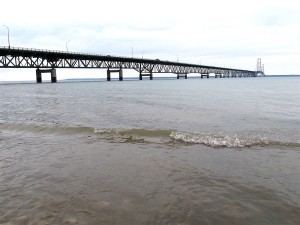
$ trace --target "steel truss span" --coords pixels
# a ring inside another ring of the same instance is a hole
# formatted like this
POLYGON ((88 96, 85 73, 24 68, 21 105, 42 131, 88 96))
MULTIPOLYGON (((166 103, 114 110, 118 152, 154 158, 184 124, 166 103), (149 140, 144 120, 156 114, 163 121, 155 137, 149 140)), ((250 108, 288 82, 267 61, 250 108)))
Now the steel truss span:
POLYGON ((196 73, 201 74, 201 77, 211 74, 215 74, 215 77, 253 77, 257 75, 257 71, 253 71, 237 69, 199 65, 166 61, 159 60, 123 57, 104 55, 98 55, 66 52, 43 50, 19 48, 14 48, 0 47, 0 67, 5 68, 29 68, 44 69, 67 68, 105 68, 111 70, 133 69, 140 73, 140 77, 144 74, 151 74, 151 78, 153 73, 172 73, 177 74, 178 79, 180 74, 185 76, 190 73, 196 73))

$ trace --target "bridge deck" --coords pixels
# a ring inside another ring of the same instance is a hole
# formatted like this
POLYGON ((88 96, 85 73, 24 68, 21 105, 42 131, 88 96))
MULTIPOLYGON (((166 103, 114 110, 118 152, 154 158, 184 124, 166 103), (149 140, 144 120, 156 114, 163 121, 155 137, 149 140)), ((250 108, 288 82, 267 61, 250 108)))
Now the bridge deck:
POLYGON ((81 53, 68 52, 21 48, 14 48, 0 47, 0 67, 7 68, 34 68, 41 69, 46 68, 50 69, 59 68, 103 68, 120 70, 125 69, 133 69, 139 72, 141 78, 143 73, 145 74, 162 73, 187 74, 191 73, 206 74, 217 74, 221 77, 252 76, 256 76, 257 71, 244 70, 238 69, 200 65, 177 62, 165 61, 157 59, 153 59, 135 58, 106 55, 101 55, 81 53))

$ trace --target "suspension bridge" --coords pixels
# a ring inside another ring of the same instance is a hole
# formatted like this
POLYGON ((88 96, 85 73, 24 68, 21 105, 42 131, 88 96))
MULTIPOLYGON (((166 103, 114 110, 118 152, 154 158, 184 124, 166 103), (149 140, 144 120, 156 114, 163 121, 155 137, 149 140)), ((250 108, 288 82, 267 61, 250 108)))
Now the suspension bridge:
POLYGON ((0 47, 0 68, 36 68, 36 83, 42 83, 42 73, 51 73, 51 82, 57 82, 57 77, 56 68, 80 68, 107 69, 106 79, 110 82, 112 73, 119 73, 119 81, 123 80, 123 70, 130 69, 137 71, 140 80, 147 76, 152 81, 154 73, 173 73, 178 79, 183 78, 187 79, 189 74, 195 74, 202 78, 208 78, 213 75, 215 78, 244 77, 254 77, 264 75, 263 69, 259 58, 257 69, 256 71, 247 70, 212 66, 167 61, 156 59, 150 59, 104 55, 81 53, 57 51, 11 47, 0 47))

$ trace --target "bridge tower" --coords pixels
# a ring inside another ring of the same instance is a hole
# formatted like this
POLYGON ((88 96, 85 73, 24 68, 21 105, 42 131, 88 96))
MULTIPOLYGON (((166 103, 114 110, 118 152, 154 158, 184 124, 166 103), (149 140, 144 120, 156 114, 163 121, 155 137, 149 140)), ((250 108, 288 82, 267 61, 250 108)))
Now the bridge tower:
POLYGON ((264 76, 264 64, 261 63, 261 58, 258 58, 257 60, 256 75, 257 76, 264 76))
POLYGON ((262 69, 261 58, 258 58, 257 61, 257 66, 256 71, 262 71, 262 69))

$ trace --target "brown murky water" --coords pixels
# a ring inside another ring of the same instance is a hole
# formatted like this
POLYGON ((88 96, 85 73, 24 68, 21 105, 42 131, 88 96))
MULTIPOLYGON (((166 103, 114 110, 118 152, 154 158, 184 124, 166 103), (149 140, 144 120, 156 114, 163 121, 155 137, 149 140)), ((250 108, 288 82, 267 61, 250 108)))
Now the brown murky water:
MULTIPOLYGON (((121 83, 132 95, 127 95, 117 104, 109 102, 118 99, 116 94, 123 88, 117 83, 108 84, 114 86, 108 87, 93 83, 79 83, 31 85, 2 85, 0 89, 2 91, 0 115, 0 225, 47 224, 170 224, 181 225, 204 224, 259 224, 284 224, 295 225, 300 223, 300 147, 297 136, 299 122, 297 118, 298 100, 286 110, 284 105, 292 102, 267 106, 259 111, 255 116, 251 114, 251 103, 245 105, 250 111, 245 114, 244 110, 237 107, 234 116, 235 120, 231 120, 232 116, 222 114, 231 106, 220 106, 221 111, 207 112, 205 101, 200 103, 171 89, 174 96, 166 106, 167 99, 140 98, 134 97, 132 86, 143 84, 146 91, 160 90, 167 84, 158 82, 152 87, 149 81, 121 83), (115 95, 112 99, 105 96, 105 91, 100 98, 97 92, 106 88, 110 89, 115 95), (266 117, 265 111, 277 108, 275 112, 266 117), (81 93, 89 93, 95 97, 83 97, 81 93), (176 101, 180 96, 188 101, 176 101), (286 135, 294 130, 296 135, 286 135), (265 120, 259 120, 259 116, 265 116, 265 120), (182 115, 193 115, 192 119, 182 115), (75 102, 83 103, 83 108, 75 102), (202 106, 202 114, 197 114, 202 106)), ((193 90, 193 84, 185 82, 178 86, 178 90, 184 85, 193 90)), ((239 101, 254 101, 252 96, 239 101)), ((251 87, 247 91, 251 93, 251 87)))

